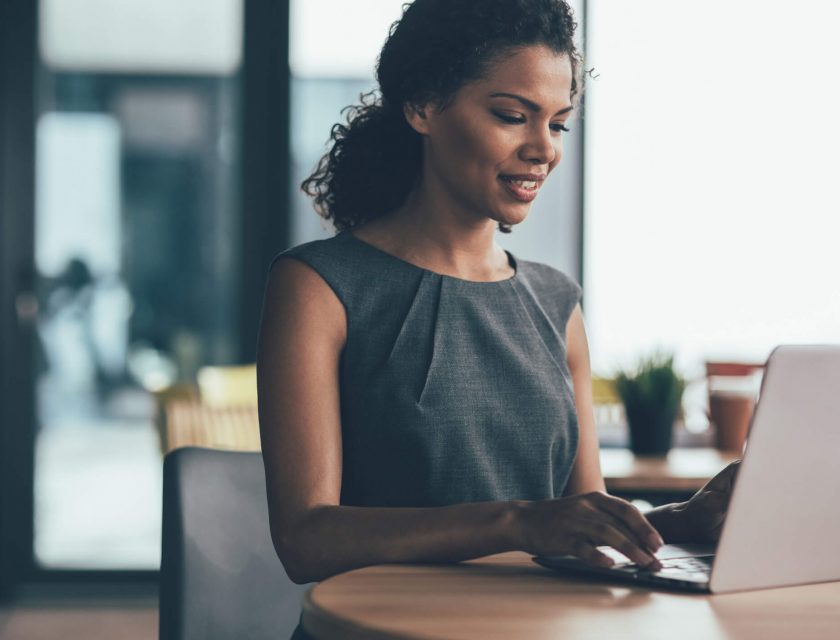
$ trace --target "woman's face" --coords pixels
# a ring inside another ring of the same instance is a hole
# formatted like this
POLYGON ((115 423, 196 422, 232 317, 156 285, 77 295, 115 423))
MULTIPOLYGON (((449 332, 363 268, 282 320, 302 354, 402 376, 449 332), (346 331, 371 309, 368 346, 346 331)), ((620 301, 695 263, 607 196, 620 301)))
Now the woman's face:
POLYGON ((442 205, 459 217, 489 219, 512 225, 523 221, 544 180, 560 161, 565 124, 572 111, 571 95, 572 71, 569 58, 542 46, 531 46, 505 57, 489 69, 484 78, 468 83, 459 89, 450 105, 440 112, 431 105, 408 117, 413 127, 424 135, 423 188, 442 205))

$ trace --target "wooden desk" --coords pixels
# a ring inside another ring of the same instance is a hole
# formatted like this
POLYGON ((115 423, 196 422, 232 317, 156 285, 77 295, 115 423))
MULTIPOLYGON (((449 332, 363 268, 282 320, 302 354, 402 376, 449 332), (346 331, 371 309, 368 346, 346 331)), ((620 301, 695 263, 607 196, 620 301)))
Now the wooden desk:
POLYGON ((681 594, 564 577, 531 561, 529 554, 512 552, 452 565, 385 565, 361 569, 332 577, 309 590, 304 603, 303 627, 318 640, 342 639, 443 638, 464 640, 586 638, 713 640, 837 639, 840 626, 840 582, 714 596, 681 594))
POLYGON ((605 448, 600 451, 601 466, 608 492, 656 492, 671 493, 696 491, 728 464, 739 457, 734 453, 723 452, 712 448, 686 448, 672 449, 665 458, 636 457, 627 449, 611 449, 605 448))

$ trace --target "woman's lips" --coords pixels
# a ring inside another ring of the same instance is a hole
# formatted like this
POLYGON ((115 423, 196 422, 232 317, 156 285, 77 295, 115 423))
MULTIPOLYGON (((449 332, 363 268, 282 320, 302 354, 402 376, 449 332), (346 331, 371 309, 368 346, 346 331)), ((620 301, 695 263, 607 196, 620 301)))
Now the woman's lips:
POLYGON ((543 180, 544 176, 535 175, 519 176, 509 176, 503 175, 498 177, 507 191, 517 200, 523 202, 532 202, 536 197, 543 180))

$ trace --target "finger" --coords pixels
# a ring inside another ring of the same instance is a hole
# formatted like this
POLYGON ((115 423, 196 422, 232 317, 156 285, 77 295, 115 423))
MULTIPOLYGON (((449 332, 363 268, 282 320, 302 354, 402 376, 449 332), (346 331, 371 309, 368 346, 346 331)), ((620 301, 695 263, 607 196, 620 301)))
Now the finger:
POLYGON ((602 500, 598 506, 601 507, 603 513, 609 517, 613 526, 623 532, 625 536, 632 540, 641 548, 653 554, 665 543, 658 532, 635 506, 628 502, 611 496, 606 496, 607 500, 602 500))
POLYGON ((601 510, 609 514, 613 519, 618 521, 622 529, 628 532, 629 536, 636 540, 639 546, 655 551, 659 549, 664 543, 659 533, 635 506, 624 500, 604 494, 598 494, 602 497, 597 499, 595 503, 601 510))
MULTIPOLYGON (((638 547, 653 556, 661 545, 656 541, 649 537, 649 533, 641 537, 638 531, 634 530, 628 523, 615 513, 605 509, 599 511, 609 524, 617 530, 638 547)), ((636 509, 632 505, 628 505, 632 509, 636 509)))
POLYGON ((613 567, 615 563, 612 558, 600 551, 593 545, 589 543, 581 542, 574 547, 573 554, 575 556, 591 565, 608 568, 613 567))
POLYGON ((633 562, 640 566, 658 570, 661 566, 655 556, 641 547, 619 530, 606 522, 595 522, 590 526, 589 540, 596 545, 608 545, 619 551, 626 556, 633 562))

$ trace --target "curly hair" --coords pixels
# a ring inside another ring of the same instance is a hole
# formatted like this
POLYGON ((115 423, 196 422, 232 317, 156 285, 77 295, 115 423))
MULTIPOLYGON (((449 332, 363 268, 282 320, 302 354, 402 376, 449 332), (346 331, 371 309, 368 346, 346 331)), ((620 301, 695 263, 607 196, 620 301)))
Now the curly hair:
MULTIPOLYGON (((408 124, 403 111, 404 105, 419 105, 435 102, 441 110, 449 105, 460 87, 481 77, 500 56, 525 46, 542 45, 569 58, 572 68, 571 98, 577 98, 581 81, 582 58, 572 38, 577 25, 571 10, 564 0, 417 0, 404 6, 402 18, 393 24, 378 59, 376 75, 379 89, 360 96, 360 104, 344 108, 347 124, 337 123, 331 130, 329 150, 320 160, 315 170, 301 185, 304 192, 313 197, 316 211, 340 231, 355 227, 393 211, 402 205, 420 178, 422 157, 422 137, 408 124)), ((500 231, 509 232, 510 226, 499 224, 500 231)))

